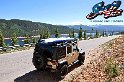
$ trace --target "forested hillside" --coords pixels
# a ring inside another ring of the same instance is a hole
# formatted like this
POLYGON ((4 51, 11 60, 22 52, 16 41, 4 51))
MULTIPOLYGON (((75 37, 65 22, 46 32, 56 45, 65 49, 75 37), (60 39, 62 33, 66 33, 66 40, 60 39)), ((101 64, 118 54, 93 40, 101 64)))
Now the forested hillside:
POLYGON ((37 22, 28 21, 26 20, 12 19, 10 20, 0 19, 0 29, 2 32, 4 36, 5 37, 9 37, 13 36, 13 33, 16 33, 18 37, 19 36, 25 36, 26 34, 33 35, 39 35, 41 31, 47 31, 47 30, 51 33, 49 34, 54 34, 56 27, 59 31, 59 33, 68 33, 72 31, 73 29, 70 28, 66 26, 56 25, 49 24, 37 22))

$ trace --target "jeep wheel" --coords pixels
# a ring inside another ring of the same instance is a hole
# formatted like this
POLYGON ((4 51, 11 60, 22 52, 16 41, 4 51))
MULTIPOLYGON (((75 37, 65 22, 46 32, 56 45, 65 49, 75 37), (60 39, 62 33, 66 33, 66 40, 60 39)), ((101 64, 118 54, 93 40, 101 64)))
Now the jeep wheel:
POLYGON ((34 56, 33 59, 33 63, 36 69, 39 70, 44 70, 47 62, 45 61, 47 61, 45 57, 41 55, 39 56, 34 56))
POLYGON ((57 74, 58 72, 57 76, 59 79, 63 79, 68 72, 68 66, 67 65, 63 65, 59 70, 58 68, 58 70, 57 74))
POLYGON ((79 65, 82 65, 84 63, 85 57, 85 53, 81 53, 83 54, 80 54, 78 60, 79 58, 79 65))

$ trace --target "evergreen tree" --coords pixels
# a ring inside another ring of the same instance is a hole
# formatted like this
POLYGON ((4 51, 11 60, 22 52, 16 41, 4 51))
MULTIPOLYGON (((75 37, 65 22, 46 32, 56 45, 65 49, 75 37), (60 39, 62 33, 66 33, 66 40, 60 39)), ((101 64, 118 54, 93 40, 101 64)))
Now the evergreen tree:
POLYGON ((103 30, 102 36, 104 37, 105 36, 105 32, 103 30))
POLYGON ((45 35, 43 31, 41 31, 40 34, 40 39, 45 39, 44 35, 45 35))
POLYGON ((82 39, 82 30, 81 26, 79 32, 78 37, 81 41, 82 39))
POLYGON ((105 30, 105 36, 108 36, 107 32, 105 30))
POLYGON ((72 38, 72 32, 70 32, 69 35, 70 38, 72 38))
POLYGON ((32 39, 32 43, 34 43, 35 45, 36 41, 36 39, 33 35, 32 39))
POLYGON ((96 30, 95 38, 98 38, 99 36, 99 32, 96 30))
POLYGON ((26 39, 24 39, 24 44, 30 44, 30 39, 28 33, 26 36, 26 39))
POLYGON ((74 35, 75 32, 73 28, 72 34, 72 38, 75 38, 75 33, 74 35))
POLYGON ((90 37, 92 40, 93 36, 92 33, 90 31, 90 37))
POLYGON ((45 36, 45 40, 46 39, 50 37, 50 32, 47 30, 44 36, 45 36))
POLYGON ((16 37, 16 33, 14 33, 12 38, 11 39, 11 45, 14 46, 17 44, 18 40, 17 35, 16 37))
MULTIPOLYGON (((92 27, 92 33, 91 34, 95 33, 94 32, 94 29, 92 27)), ((91 38, 93 39, 94 37, 94 35, 90 35, 91 38), (91 37, 91 36, 92 36, 93 37, 91 37)))
POLYGON ((0 47, 6 47, 5 43, 4 42, 4 38, 1 31, 0 32, 0 47))
POLYGON ((57 28, 56 27, 55 33, 55 37, 58 38, 59 36, 59 32, 57 28))
POLYGON ((84 40, 88 39, 87 38, 86 29, 84 32, 84 40))

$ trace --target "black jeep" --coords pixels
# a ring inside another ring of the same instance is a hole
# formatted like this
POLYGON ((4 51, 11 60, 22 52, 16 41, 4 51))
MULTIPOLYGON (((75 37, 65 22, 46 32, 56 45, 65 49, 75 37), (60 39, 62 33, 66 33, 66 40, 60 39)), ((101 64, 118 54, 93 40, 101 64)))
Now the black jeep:
POLYGON ((36 43, 33 55, 33 59, 32 61, 34 65, 37 70, 44 70, 48 69, 52 72, 56 72, 59 77, 63 78, 68 72, 68 67, 69 67, 75 63, 82 64, 83 64, 83 63, 85 59, 85 52, 80 52, 79 48, 78 50, 77 40, 73 38, 51 38, 47 39, 41 39, 36 43))

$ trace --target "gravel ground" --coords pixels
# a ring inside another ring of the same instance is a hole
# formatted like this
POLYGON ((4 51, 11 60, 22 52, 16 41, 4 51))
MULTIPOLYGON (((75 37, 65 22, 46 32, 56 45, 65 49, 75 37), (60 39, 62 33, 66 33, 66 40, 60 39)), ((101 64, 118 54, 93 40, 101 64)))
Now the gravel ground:
MULTIPOLYGON (((54 76, 54 74, 50 73, 50 74, 47 72, 42 72, 42 71, 40 72, 36 71, 32 63, 33 51, 33 49, 28 50, 22 51, 21 51, 4 54, 1 54, 0 57, 0 82, 58 82, 57 80, 53 78, 54 76)), ((86 52, 87 52, 92 49, 97 48, 98 46, 115 38, 119 36, 112 36, 110 37, 103 37, 96 39, 81 41, 79 43, 79 47, 85 51, 86 52)), ((73 72, 76 70, 74 69, 78 67, 79 66, 72 66, 70 69, 70 73, 66 75, 67 78, 71 72, 73 72)))

